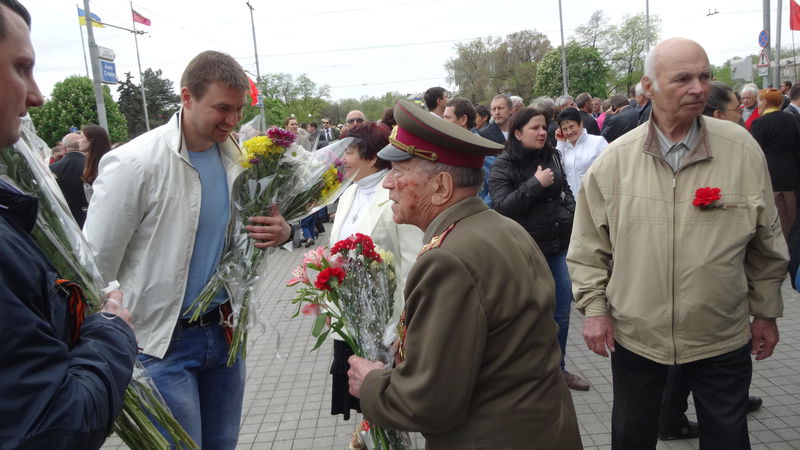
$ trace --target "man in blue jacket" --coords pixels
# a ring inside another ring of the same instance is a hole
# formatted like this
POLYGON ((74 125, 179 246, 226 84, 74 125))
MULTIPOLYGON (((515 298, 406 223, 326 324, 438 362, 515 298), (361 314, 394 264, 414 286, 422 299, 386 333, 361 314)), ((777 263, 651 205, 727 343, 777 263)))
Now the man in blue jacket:
MULTIPOLYGON (((122 406, 125 387, 130 379, 137 348, 130 322, 130 313, 121 306, 121 293, 115 291, 103 311, 111 314, 85 317, 77 342, 72 340, 67 298, 55 282, 59 275, 31 237, 37 214, 37 199, 23 193, 0 177, 0 325, 0 449, 96 449, 101 446, 122 406)), ((20 138, 20 117, 26 114, 27 108, 42 104, 42 97, 32 77, 34 54, 30 39, 30 14, 17 0, 0 0, 0 87, 0 153, 20 138)))

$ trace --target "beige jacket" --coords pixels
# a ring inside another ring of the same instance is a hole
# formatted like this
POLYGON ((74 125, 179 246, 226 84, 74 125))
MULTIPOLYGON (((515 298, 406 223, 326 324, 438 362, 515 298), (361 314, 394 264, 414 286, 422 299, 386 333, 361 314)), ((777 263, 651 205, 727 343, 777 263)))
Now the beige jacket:
POLYGON ((578 199, 570 247, 567 257, 577 309, 588 317, 609 314, 613 319, 615 339, 627 349, 661 364, 684 363, 719 355, 745 345, 750 338, 749 315, 771 319, 782 315, 781 283, 785 279, 788 254, 781 232, 764 155, 752 137, 739 125, 702 116, 698 144, 675 173, 662 156, 651 120, 613 142, 595 161, 585 175, 578 199), (721 199, 715 203, 727 208, 701 209, 693 204, 696 189, 703 187, 721 188, 721 199))

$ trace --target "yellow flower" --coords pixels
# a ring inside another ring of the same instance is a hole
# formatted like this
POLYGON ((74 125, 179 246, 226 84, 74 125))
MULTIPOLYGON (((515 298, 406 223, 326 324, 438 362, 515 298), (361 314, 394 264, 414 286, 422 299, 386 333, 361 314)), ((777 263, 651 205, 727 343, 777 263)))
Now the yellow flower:
POLYGON ((265 136, 258 136, 248 140, 244 142, 244 147, 246 151, 252 155, 266 155, 270 153, 270 152, 274 152, 273 147, 275 147, 272 141, 269 137, 265 136))
POLYGON ((388 265, 393 264, 393 257, 394 257, 392 252, 385 250, 381 248, 376 248, 377 251, 379 255, 380 255, 383 262, 388 265))

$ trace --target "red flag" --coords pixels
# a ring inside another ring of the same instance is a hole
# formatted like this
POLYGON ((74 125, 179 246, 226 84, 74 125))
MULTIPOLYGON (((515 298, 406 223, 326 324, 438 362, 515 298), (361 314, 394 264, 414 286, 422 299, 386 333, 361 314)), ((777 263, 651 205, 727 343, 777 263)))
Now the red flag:
POLYGON ((258 103, 259 91, 255 83, 248 76, 248 79, 250 86, 251 106, 255 106, 258 103))
POLYGON ((790 29, 795 30, 800 30, 800 4, 797 3, 797 0, 790 0, 790 29))
POLYGON ((146 26, 150 26, 151 25, 151 21, 134 10, 131 10, 133 19, 134 22, 142 24, 146 26))

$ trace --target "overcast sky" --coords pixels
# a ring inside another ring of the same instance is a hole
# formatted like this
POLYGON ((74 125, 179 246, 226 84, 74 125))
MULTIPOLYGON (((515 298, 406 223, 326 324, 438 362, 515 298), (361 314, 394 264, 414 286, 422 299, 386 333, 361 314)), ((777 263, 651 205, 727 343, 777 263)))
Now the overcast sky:
MULTIPOLYGON (((554 47, 560 44, 558 0, 397 0, 393 2, 270 1, 252 0, 261 73, 286 72, 295 76, 305 73, 316 83, 330 85, 332 99, 381 95, 387 92, 416 93, 437 85, 447 87, 444 63, 455 55, 454 44, 479 37, 500 36, 530 28, 548 35, 554 47)), ((136 25, 149 34, 138 37, 142 68, 162 69, 166 77, 177 84, 187 62, 198 52, 213 48, 233 55, 247 71, 256 72, 249 10, 245 0, 136 0, 132 7, 152 21, 152 26, 136 25)), ((763 25, 762 0, 649 0, 650 14, 662 18, 662 37, 680 36, 694 39, 706 48, 712 63, 721 64, 732 57, 758 52, 757 36, 763 25)), ((37 57, 35 75, 44 94, 49 95, 55 82, 74 74, 86 75, 75 3, 53 0, 22 0, 33 16, 32 38, 37 57)), ((594 11, 602 8, 613 23, 619 23, 624 15, 645 12, 645 1, 616 1, 562 0, 565 39, 569 39, 576 27, 586 23, 594 11)), ((96 42, 115 51, 118 79, 130 70, 138 80, 135 45, 132 33, 107 27, 94 29, 96 42)), ((130 3, 125 0, 94 0, 90 9, 105 22, 131 28, 130 3)), ((783 0, 782 45, 792 46, 792 33, 787 26, 790 0, 783 0)), ((772 0, 771 18, 774 44, 776 36, 777 0, 772 0)), ((800 47, 800 35, 794 37, 800 47)))

